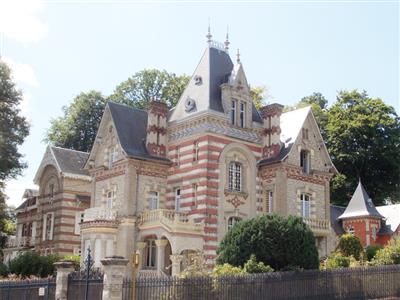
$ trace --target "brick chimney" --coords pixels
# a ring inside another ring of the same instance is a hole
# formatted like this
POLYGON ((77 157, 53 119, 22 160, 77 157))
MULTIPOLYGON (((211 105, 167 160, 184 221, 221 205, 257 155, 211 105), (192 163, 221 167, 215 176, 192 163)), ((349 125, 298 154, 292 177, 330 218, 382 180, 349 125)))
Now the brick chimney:
POLYGON ((165 102, 158 101, 154 100, 149 101, 148 110, 147 134, 146 145, 147 149, 150 155, 162 157, 166 157, 167 133, 167 121, 168 107, 165 102))
POLYGON ((264 125, 263 146, 262 157, 265 159, 272 158, 276 157, 279 153, 281 149, 280 132, 281 134, 280 121, 280 117, 282 113, 283 106, 276 103, 275 103, 262 107, 261 111, 261 115, 263 119, 264 125))

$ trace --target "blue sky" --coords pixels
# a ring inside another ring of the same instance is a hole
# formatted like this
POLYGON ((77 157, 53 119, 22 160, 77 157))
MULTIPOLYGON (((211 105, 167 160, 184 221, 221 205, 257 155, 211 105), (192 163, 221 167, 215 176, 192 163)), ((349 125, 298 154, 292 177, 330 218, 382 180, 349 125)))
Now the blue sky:
POLYGON ((98 90, 107 95, 111 93, 116 85, 134 73, 145 68, 163 69, 178 74, 192 74, 206 45, 206 33, 209 19, 214 40, 224 41, 228 25, 231 44, 231 54, 234 59, 236 48, 240 49, 242 62, 250 85, 266 85, 275 103, 293 104, 303 97, 319 91, 333 104, 337 91, 345 89, 364 89, 373 97, 379 97, 399 111, 399 3, 395 1, 358 2, 354 1, 322 1, 223 2, 154 1, 150 3, 130 1, 79 1, 3 0, 0 4, 0 49, 3 59, 11 64, 18 86, 24 91, 23 113, 31 123, 31 133, 21 149, 29 166, 21 177, 8 183, 6 191, 10 198, 9 203, 18 205, 25 186, 30 188, 46 146, 42 141, 51 119, 60 116, 62 106, 67 105, 80 91, 98 90))

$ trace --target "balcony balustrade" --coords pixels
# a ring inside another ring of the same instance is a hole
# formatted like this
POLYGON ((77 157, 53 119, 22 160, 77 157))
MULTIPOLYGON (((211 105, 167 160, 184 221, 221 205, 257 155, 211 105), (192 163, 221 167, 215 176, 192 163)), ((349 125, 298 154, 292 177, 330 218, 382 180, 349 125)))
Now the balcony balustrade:
POLYGON ((329 235, 330 233, 330 221, 325 219, 311 218, 303 218, 303 220, 311 229, 316 235, 329 235))
POLYGON ((35 240, 30 237, 20 237, 18 238, 14 236, 7 237, 6 248, 28 248, 33 247, 35 243, 34 241, 35 240))
POLYGON ((196 234, 202 234, 204 231, 204 223, 194 223, 193 219, 189 218, 188 212, 178 212, 173 210, 161 209, 156 209, 158 210, 145 211, 140 214, 138 218, 139 228, 142 229, 150 228, 156 226, 162 226, 167 228, 171 232, 188 232, 196 234))
POLYGON ((97 221, 115 221, 117 216, 117 212, 115 210, 106 208, 98 207, 91 207, 93 208, 86 209, 84 213, 84 222, 97 221))

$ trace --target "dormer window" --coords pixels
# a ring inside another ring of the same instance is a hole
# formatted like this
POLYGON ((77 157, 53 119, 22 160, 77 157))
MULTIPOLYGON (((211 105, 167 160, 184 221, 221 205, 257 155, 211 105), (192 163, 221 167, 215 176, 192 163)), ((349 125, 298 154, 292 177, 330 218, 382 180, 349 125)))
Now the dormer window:
POLYGON ((236 162, 232 162, 231 164, 230 162, 229 168, 228 189, 231 191, 241 192, 241 183, 242 179, 241 176, 242 168, 241 164, 236 162))
POLYGON ((300 153, 300 167, 301 167, 303 172, 307 174, 309 174, 310 170, 310 152, 306 150, 302 150, 300 153))
POLYGON ((231 101, 230 119, 230 123, 233 125, 237 124, 236 123, 236 101, 234 100, 231 101))
POLYGON ((246 106, 244 102, 241 102, 240 105, 240 127, 243 128, 245 127, 245 108, 246 106))

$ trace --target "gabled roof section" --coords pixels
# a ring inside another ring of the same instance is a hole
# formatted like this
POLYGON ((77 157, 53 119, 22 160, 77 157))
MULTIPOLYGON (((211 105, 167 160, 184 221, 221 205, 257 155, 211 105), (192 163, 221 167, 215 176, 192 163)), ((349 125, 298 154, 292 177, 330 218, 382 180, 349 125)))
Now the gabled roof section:
POLYGON ((307 117, 311 111, 311 106, 306 107, 302 108, 283 113, 280 118, 280 123, 281 133, 280 138, 282 145, 279 155, 273 158, 264 159, 259 162, 259 166, 260 165, 268 164, 276 162, 281 161, 287 157, 291 150, 293 145, 297 138, 302 128, 307 117))
POLYGON ((336 235, 340 235, 345 233, 345 231, 343 229, 341 222, 338 218, 345 210, 345 207, 334 205, 331 204, 330 207, 330 219, 332 228, 336 234, 336 235))
POLYGON ((360 180, 356 189, 347 207, 343 214, 339 216, 339 219, 353 218, 362 217, 369 217, 384 218, 378 211, 363 186, 360 180))
POLYGON ((89 173, 85 170, 83 168, 89 156, 89 153, 53 146, 48 146, 35 176, 34 181, 37 185, 43 172, 47 165, 53 165, 57 170, 59 172, 64 174, 64 176, 69 177, 86 180, 90 180, 89 173))
POLYGON ((148 116, 146 111, 130 107, 129 106, 112 102, 108 102, 107 106, 109 108, 119 141, 122 148, 128 157, 140 159, 149 159, 154 160, 169 161, 169 159, 152 156, 148 152, 146 146, 148 116))

